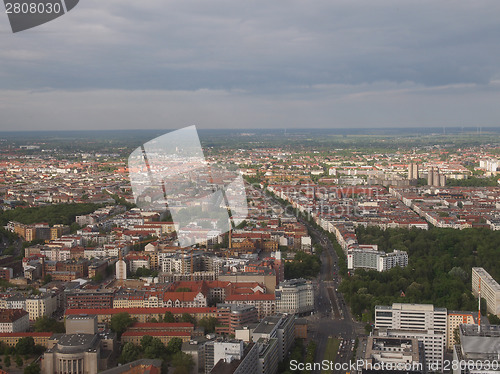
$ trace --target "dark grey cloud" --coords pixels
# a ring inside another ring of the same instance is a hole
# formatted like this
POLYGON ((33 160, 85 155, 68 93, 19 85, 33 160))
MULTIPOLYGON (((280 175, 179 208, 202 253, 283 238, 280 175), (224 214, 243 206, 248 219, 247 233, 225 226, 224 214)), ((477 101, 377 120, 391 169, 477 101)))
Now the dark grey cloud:
POLYGON ((437 85, 470 82, 485 84, 498 72, 500 52, 500 3, 493 1, 476 2, 420 1, 407 2, 395 1, 260 1, 250 2, 228 1, 151 1, 147 2, 87 0, 64 18, 20 35, 7 38, 8 49, 0 54, 3 73, 9 76, 0 83, 4 88, 52 87, 57 88, 181 89, 216 88, 243 88, 257 91, 280 88, 286 90, 295 85, 334 83, 360 84, 381 81, 411 81, 428 85, 437 85), (38 53, 37 57, 23 58, 23 53, 38 53))
POLYGON ((287 126, 286 121, 298 126, 312 115, 317 126, 418 124, 432 122, 437 125, 482 119, 492 125, 498 114, 497 104, 490 108, 487 103, 498 99, 500 72, 500 3, 496 1, 345 1, 320 0, 316 1, 155 0, 143 1, 117 0, 82 0, 76 8, 63 17, 40 27, 12 35, 6 19, 0 20, 1 45, 0 62, 0 129, 22 124, 29 114, 16 114, 16 108, 22 108, 43 120, 43 126, 55 126, 57 115, 30 102, 34 97, 50 106, 51 98, 66 98, 65 118, 80 112, 82 107, 92 110, 84 101, 95 103, 93 118, 114 127, 133 126, 126 118, 147 118, 147 113, 156 113, 150 122, 159 127, 162 109, 190 118, 210 121, 212 126, 228 126, 235 107, 248 116, 243 122, 248 125, 260 122, 262 126, 287 126), (128 102, 127 117, 117 122, 106 110, 120 105, 119 99, 128 102), (160 98, 169 99, 159 108, 152 108, 146 100, 157 102, 160 98), (272 108, 279 108, 283 113, 273 113, 272 108), (132 107, 138 114, 129 113, 132 107), (401 106, 392 110, 395 103, 401 106))

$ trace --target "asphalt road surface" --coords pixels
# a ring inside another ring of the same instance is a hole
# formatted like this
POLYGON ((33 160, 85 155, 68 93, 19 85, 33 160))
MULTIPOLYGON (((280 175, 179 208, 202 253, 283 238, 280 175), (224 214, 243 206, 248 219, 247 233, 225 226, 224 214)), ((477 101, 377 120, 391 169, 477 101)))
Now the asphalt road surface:
MULTIPOLYGON (((354 354, 353 349, 354 341, 359 331, 362 331, 362 325, 353 319, 341 293, 336 291, 341 281, 337 266, 338 257, 329 238, 324 234, 314 228, 305 221, 299 220, 307 226, 314 243, 318 243, 323 247, 323 251, 321 255, 322 264, 320 273, 316 281, 315 312, 310 321, 311 338, 317 343, 317 348, 315 362, 321 362, 324 358, 326 348, 329 337, 336 337, 342 340, 335 363, 349 363, 354 354)), ((335 372, 345 374, 344 370, 335 372)), ((315 373, 322 373, 318 369, 315 373)))
MULTIPOLYGON (((331 241, 325 234, 315 228, 306 221, 297 216, 297 219, 307 227, 314 244, 320 244, 323 249, 321 256, 321 268, 320 273, 315 281, 315 309, 313 315, 308 317, 309 323, 308 327, 309 333, 309 338, 317 343, 317 347, 315 359, 314 363, 321 363, 323 360, 327 344, 330 337, 342 339, 335 363, 349 363, 354 354, 353 349, 353 343, 357 336, 364 331, 361 323, 354 321, 341 293, 337 292, 337 289, 342 280, 338 270, 338 258, 331 241)), ((333 373, 346 374, 346 370, 340 370, 333 373)), ((314 370, 313 373, 321 374, 321 370, 314 370)), ((271 198, 274 202, 280 204, 277 200, 271 198)))

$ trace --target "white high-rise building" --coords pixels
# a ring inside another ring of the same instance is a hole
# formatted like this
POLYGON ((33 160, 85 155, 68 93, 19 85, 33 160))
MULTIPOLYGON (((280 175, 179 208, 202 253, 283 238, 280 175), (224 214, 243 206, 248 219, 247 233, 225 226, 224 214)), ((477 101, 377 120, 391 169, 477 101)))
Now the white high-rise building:
POLYGON ((409 329, 432 330, 440 331, 446 334, 447 326, 447 308, 437 308, 430 304, 409 304, 395 303, 391 306, 375 306, 375 328, 381 328, 383 327, 397 329, 409 329))
POLYGON ((314 310, 314 291, 312 283, 303 279, 292 279, 281 282, 275 291, 276 303, 276 309, 278 313, 299 314, 309 312, 314 310))
POLYGON ((419 177, 419 165, 415 163, 410 163, 408 166, 408 179, 418 179, 419 177))
POLYGON ((416 338, 424 344, 426 361, 436 367, 438 371, 442 371, 444 354, 447 337, 447 308, 437 308, 430 304, 404 304, 396 303, 391 306, 376 306, 375 311, 375 328, 379 329, 389 336, 404 338, 416 338))
POLYGON ((495 172, 499 170, 500 168, 500 161, 497 159, 489 159, 485 160, 480 160, 480 168, 482 168, 489 172, 495 172))
POLYGON ((403 267, 407 267, 409 259, 407 251, 394 250, 393 252, 389 253, 385 253, 378 258, 377 269, 379 272, 386 271, 394 267, 398 266, 403 267))
POLYGON ((361 268, 376 270, 380 272, 385 271, 397 266, 404 267, 408 266, 408 254, 406 251, 394 250, 393 252, 387 253, 369 248, 356 248, 348 251, 347 258, 347 266, 349 270, 361 268))
POLYGON ((479 281, 481 281, 481 298, 484 298, 486 300, 488 312, 496 315, 500 317, 500 285, 495 281, 491 275, 482 268, 474 267, 472 270, 472 290, 475 297, 478 297, 479 289, 479 281))
POLYGON ((393 329, 387 329, 383 328, 376 331, 376 335, 382 337, 386 337, 406 339, 417 339, 418 342, 423 344, 426 367, 429 372, 443 372, 444 351, 446 340, 445 334, 434 330, 415 330, 393 329))

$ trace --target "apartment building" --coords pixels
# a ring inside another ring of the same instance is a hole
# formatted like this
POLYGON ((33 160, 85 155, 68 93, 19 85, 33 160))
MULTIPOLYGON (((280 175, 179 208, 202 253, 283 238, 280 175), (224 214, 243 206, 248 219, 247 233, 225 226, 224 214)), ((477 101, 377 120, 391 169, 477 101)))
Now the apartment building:
POLYGON ((61 237, 62 235, 71 233, 70 232, 70 228, 68 225, 56 224, 58 225, 54 225, 50 230, 50 238, 51 240, 55 240, 61 237))
POLYGON ((8 281, 13 278, 13 269, 9 267, 0 267, 0 279, 4 279, 8 281))
POLYGON ((294 331, 295 319, 293 315, 288 315, 284 314, 282 315, 278 315, 267 317, 261 321, 257 327, 252 331, 252 340, 256 342, 262 339, 266 340, 277 339, 278 357, 279 362, 283 361, 292 345, 294 340, 294 331))
POLYGON ((416 339, 418 342, 423 344, 425 360, 428 372, 443 372, 444 358, 444 352, 446 341, 445 334, 439 331, 433 330, 415 330, 393 329, 381 328, 374 333, 380 337, 385 337, 405 339, 416 339))
POLYGON ((57 307, 57 300, 56 295, 52 294, 41 294, 39 295, 32 295, 26 299, 26 310, 29 314, 29 320, 34 321, 39 318, 45 316, 51 316, 55 311, 57 307))
POLYGON ((15 332, 13 333, 0 333, 0 342, 10 347, 15 347, 18 342, 22 339, 28 337, 33 337, 35 344, 45 346, 43 347, 48 347, 50 338, 53 336, 52 332, 15 332))
POLYGON ((114 308, 100 309, 96 308, 92 309, 66 309, 65 316, 86 314, 91 315, 96 315, 99 323, 109 323, 113 315, 124 312, 129 313, 131 317, 136 319, 137 322, 146 323, 154 319, 158 320, 164 316, 167 311, 171 312, 174 316, 175 319, 179 321, 184 313, 189 313, 198 321, 205 317, 217 317, 217 308, 206 307, 204 308, 124 308, 120 309, 114 308))
POLYGON ((437 308, 430 304, 407 304, 395 303, 391 306, 376 306, 375 311, 375 328, 380 328, 409 329, 434 330, 446 333, 447 323, 447 312, 446 308, 437 308))
POLYGON ((257 292, 253 294, 248 294, 242 295, 238 294, 230 295, 225 298, 225 303, 237 305, 248 305, 255 306, 257 310, 259 320, 260 320, 268 316, 274 315, 276 312, 276 298, 274 294, 264 294, 260 292, 257 292))
POLYGON ((130 273, 135 273, 139 268, 143 268, 150 269, 150 257, 146 255, 141 255, 129 254, 124 258, 127 260, 130 273))
POLYGON ((116 291, 112 290, 102 289, 104 290, 78 290, 70 291, 66 293, 66 309, 98 309, 113 308, 113 299, 115 295, 116 291))
POLYGON ((456 336, 457 330, 461 324, 477 324, 478 312, 456 311, 448 311, 447 324, 447 340, 446 349, 451 350, 455 344, 457 344, 456 336))
POLYGON ((216 332, 222 334, 235 334, 235 330, 241 328, 242 326, 257 322, 257 311, 255 307, 250 305, 217 304, 217 319, 219 324, 216 328, 216 332))
POLYGON ((25 310, 19 309, 0 309, 0 333, 14 333, 27 331, 29 327, 29 314, 25 310))
MULTIPOLYGON (((208 373, 213 374, 219 374, 223 373, 232 374, 259 374, 259 369, 258 365, 259 361, 259 355, 258 344, 250 343, 245 346, 242 356, 238 360, 238 356, 233 354, 226 355, 216 363, 208 373)), ((210 344, 207 348, 210 353, 210 344)), ((210 354, 208 356, 210 359, 210 354)))
POLYGON ((357 268, 372 269, 380 272, 385 271, 397 266, 406 267, 409 259, 406 251, 395 250, 391 253, 387 253, 373 249, 368 248, 364 249, 360 248, 356 248, 348 251, 347 259, 348 261, 348 269, 352 270, 357 268))
POLYGON ((487 311, 495 315, 500 316, 500 285, 491 276, 484 268, 474 267, 472 270, 472 289, 474 296, 478 297, 479 291, 479 282, 481 285, 481 298, 485 298, 487 306, 487 311))
POLYGON ((24 295, 20 294, 15 294, 10 296, 3 300, 2 301, 2 308, 7 309, 22 309, 26 310, 26 298, 24 295))
POLYGON ((403 267, 407 267, 409 259, 407 251, 394 250, 393 252, 389 253, 385 253, 379 257, 377 265, 377 271, 381 272, 386 271, 394 267, 398 266, 403 267))

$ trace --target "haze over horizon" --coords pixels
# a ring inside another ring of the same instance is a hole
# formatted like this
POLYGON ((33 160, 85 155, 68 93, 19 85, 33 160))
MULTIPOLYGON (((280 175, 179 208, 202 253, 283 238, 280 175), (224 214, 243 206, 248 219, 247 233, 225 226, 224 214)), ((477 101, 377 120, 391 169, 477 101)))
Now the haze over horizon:
POLYGON ((500 3, 495 1, 473 2, 394 1, 339 1, 237 2, 225 0, 184 2, 152 0, 146 3, 123 0, 85 0, 65 16, 39 27, 12 35, 6 15, 0 17, 0 32, 4 44, 0 54, 0 131, 36 130, 131 129, 173 129, 195 124, 201 129, 296 128, 458 127, 498 127, 500 92, 500 27, 497 16, 500 12, 500 3))

